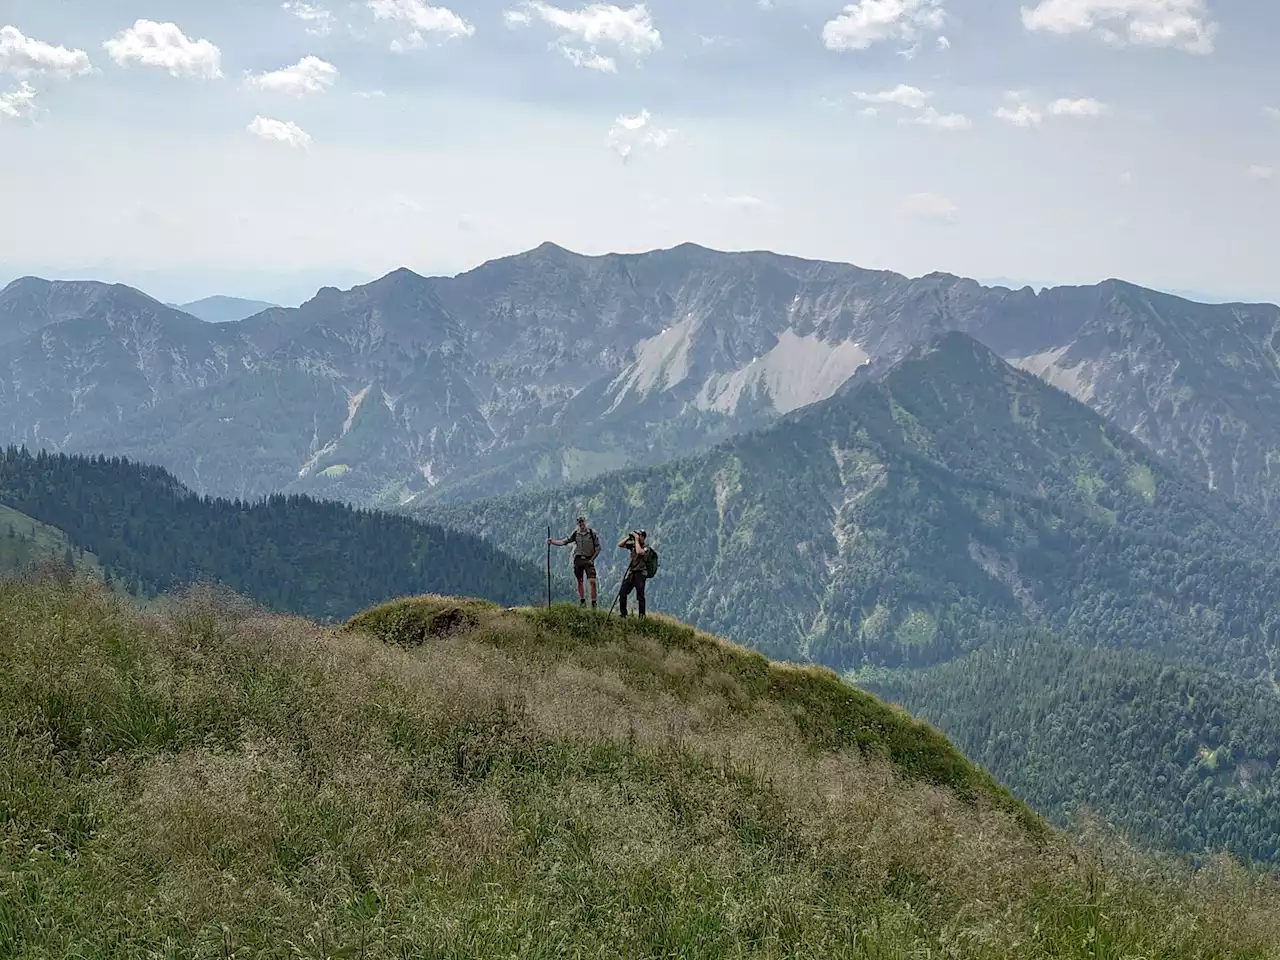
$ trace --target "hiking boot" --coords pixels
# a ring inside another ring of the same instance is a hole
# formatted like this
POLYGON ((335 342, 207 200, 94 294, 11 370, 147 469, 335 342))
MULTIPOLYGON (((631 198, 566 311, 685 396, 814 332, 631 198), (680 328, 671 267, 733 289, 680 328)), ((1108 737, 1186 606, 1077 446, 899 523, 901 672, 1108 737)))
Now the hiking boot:
POLYGON ((595 600, 592 600, 591 604, 591 608, 592 610, 596 610, 597 608, 597 604, 595 600))
POLYGON ((585 607, 586 603, 586 599, 584 598, 580 598, 580 606, 585 607))

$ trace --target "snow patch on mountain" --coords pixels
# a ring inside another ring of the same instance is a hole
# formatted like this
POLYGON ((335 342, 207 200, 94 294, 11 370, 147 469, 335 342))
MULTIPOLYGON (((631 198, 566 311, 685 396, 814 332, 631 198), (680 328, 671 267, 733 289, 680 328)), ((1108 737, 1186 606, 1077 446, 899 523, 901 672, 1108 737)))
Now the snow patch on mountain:
POLYGON ((768 352, 740 370, 709 379, 695 401, 700 409, 733 414, 744 396, 763 387, 777 412, 783 414, 829 398, 863 366, 869 363, 871 358, 860 344, 848 340, 833 344, 824 341, 815 334, 801 336, 789 329, 782 332, 776 345, 768 352))

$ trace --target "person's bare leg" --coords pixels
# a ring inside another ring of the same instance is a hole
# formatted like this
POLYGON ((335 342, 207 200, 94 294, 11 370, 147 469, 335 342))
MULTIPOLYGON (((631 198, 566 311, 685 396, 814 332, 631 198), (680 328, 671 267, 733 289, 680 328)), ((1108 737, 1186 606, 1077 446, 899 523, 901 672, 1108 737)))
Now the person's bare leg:
POLYGON ((595 609, 597 605, 597 577, 589 577, 591 605, 592 609, 595 609))

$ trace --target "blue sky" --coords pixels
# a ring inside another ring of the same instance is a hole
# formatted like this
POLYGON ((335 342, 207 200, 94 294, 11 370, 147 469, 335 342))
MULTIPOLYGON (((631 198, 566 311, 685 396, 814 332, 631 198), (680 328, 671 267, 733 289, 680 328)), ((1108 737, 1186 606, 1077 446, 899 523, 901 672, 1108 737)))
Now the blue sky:
POLYGON ((933 271, 1051 283, 1090 283, 1113 275, 1155 286, 1245 298, 1280 299, 1274 234, 1280 208, 1280 5, 1241 0, 666 0, 623 5, 477 0, 282 3, 271 0, 0 0, 0 282, 22 273, 122 280, 174 301, 221 293, 294 302, 325 282, 345 286, 404 265, 423 273, 450 273, 551 240, 580 252, 637 251, 692 241, 723 249, 767 249, 919 274, 933 271))

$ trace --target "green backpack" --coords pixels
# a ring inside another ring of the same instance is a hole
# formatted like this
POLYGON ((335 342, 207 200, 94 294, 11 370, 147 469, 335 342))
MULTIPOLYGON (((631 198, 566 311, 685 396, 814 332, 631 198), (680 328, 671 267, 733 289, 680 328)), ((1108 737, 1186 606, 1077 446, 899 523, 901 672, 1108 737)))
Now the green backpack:
POLYGON ((646 578, 651 579, 656 576, 659 566, 659 560, 657 551, 652 547, 647 547, 645 553, 645 558, 646 578))

